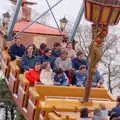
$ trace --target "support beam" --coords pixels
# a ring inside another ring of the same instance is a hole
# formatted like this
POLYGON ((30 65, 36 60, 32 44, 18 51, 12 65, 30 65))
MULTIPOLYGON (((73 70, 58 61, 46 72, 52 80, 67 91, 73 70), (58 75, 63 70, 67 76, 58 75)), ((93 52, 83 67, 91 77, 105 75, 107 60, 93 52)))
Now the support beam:
POLYGON ((95 72, 96 74, 96 68, 98 67, 96 67, 102 56, 102 52, 103 54, 102 50, 104 41, 106 36, 107 36, 108 30, 108 26, 103 24, 93 24, 92 27, 92 39, 93 39, 92 41, 89 49, 88 62, 89 67, 88 68, 88 79, 87 84, 85 89, 85 93, 84 102, 88 102, 89 98, 91 93, 92 81, 94 78, 95 72))
POLYGON ((17 2, 15 12, 9 24, 7 33, 8 39, 9 40, 13 39, 12 38, 13 29, 17 20, 17 19, 20 9, 22 2, 22 0, 17 0, 17 2))
MULTIPOLYGON (((69 40, 72 41, 73 41, 78 27, 83 15, 84 11, 84 2, 83 2, 80 9, 77 17, 71 32, 70 35, 69 40)), ((83 1, 84 1, 85 0, 83 0, 83 1)))

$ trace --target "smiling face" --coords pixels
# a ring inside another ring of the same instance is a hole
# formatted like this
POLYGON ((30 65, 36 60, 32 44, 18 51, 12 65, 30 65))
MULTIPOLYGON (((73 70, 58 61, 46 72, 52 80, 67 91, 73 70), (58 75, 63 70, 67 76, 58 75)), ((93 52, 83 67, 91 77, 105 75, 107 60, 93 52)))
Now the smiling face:
POLYGON ((81 60, 85 58, 86 57, 82 54, 81 54, 76 57, 80 60, 81 60))
POLYGON ((68 49, 72 49, 72 43, 68 43, 67 46, 68 49))
POLYGON ((32 56, 33 52, 34 49, 32 45, 28 47, 27 50, 27 54, 30 56, 32 56))
POLYGON ((67 56, 68 56, 67 52, 62 52, 60 56, 62 60, 66 60, 67 56))
POLYGON ((45 56, 51 57, 50 56, 52 55, 52 51, 50 50, 47 52, 45 52, 45 56))
POLYGON ((81 68, 80 66, 80 73, 82 74, 86 74, 87 72, 86 66, 82 66, 81 68))

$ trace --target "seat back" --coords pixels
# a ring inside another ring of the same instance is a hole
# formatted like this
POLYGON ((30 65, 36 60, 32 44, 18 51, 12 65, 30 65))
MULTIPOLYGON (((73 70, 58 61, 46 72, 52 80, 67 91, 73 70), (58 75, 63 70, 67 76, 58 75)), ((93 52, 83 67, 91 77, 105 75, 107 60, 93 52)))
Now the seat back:
POLYGON ((8 79, 9 70, 9 66, 8 65, 11 59, 10 55, 8 54, 8 50, 6 49, 7 50, 3 50, 1 53, 1 67, 3 72, 6 78, 7 77, 8 79))
MULTIPOLYGON (((75 98, 81 98, 83 99, 85 91, 85 88, 81 87, 63 86, 49 86, 41 85, 37 85, 33 87, 30 87, 29 90, 29 96, 27 112, 28 110, 28 116, 29 120, 38 120, 40 113, 40 111, 49 112, 53 110, 61 111, 65 112, 72 111, 79 111, 81 107, 86 106, 90 109, 92 108, 93 104, 92 102, 85 103, 78 101, 80 100, 75 98)), ((109 101, 107 100, 112 100, 111 96, 109 96, 106 89, 102 88, 92 88, 90 98, 93 99, 100 101, 100 100, 104 100, 109 101)), ((97 107, 99 103, 95 103, 94 108, 96 105, 97 107)))
POLYGON ((10 69, 9 78, 9 82, 8 80, 9 84, 9 87, 12 93, 17 93, 18 92, 19 78, 20 69, 18 63, 17 65, 18 60, 14 60, 15 61, 11 61, 9 64, 10 69))
POLYGON ((26 108, 28 100, 28 96, 29 84, 28 79, 27 81, 24 74, 20 74, 19 78, 20 82, 19 80, 18 94, 17 97, 18 95, 17 102, 18 106, 21 107, 22 107, 26 108))
MULTIPOLYGON (((85 93, 85 88, 83 87, 65 86, 48 86, 42 85, 38 85, 36 86, 35 87, 35 88, 40 95, 41 96, 54 96, 58 97, 56 96, 60 97, 58 96, 69 97, 79 97, 83 98, 85 93)), ((91 91, 90 98, 92 99, 96 99, 96 100, 98 99, 101 100, 99 99, 103 100, 101 99, 106 100, 104 99, 108 100, 112 100, 114 99, 110 96, 105 88, 92 88, 91 91)))

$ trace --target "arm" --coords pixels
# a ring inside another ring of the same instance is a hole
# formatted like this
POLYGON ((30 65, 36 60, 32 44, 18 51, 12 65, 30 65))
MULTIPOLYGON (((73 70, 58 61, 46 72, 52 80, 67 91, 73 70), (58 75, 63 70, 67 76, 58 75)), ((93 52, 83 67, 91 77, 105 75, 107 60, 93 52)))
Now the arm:
POLYGON ((76 72, 75 77, 75 85, 79 86, 79 80, 80 82, 79 77, 76 72))
POLYGON ((55 61, 55 65, 57 69, 58 67, 58 57, 55 61))
POLYGON ((75 68, 76 68, 75 65, 75 59, 72 59, 72 67, 75 68))
POLYGON ((9 50, 9 53, 13 60, 14 59, 16 58, 16 53, 15 46, 11 46, 9 50))
POLYGON ((56 80, 55 73, 53 73, 53 79, 54 85, 61 85, 60 82, 61 81, 56 80))
POLYGON ((24 55, 22 58, 21 64, 21 68, 25 71, 29 70, 29 66, 28 65, 27 60, 24 55))
POLYGON ((72 68, 72 63, 71 59, 69 59, 68 64, 68 70, 71 70, 72 68))
POLYGON ((63 85, 69 85, 69 80, 66 74, 64 72, 64 76, 65 78, 63 82, 63 85))
POLYGON ((77 82, 75 82, 77 86, 83 86, 84 85, 84 81, 82 81, 82 79, 80 75, 78 74, 80 73, 76 73, 75 76, 75 81, 77 82))

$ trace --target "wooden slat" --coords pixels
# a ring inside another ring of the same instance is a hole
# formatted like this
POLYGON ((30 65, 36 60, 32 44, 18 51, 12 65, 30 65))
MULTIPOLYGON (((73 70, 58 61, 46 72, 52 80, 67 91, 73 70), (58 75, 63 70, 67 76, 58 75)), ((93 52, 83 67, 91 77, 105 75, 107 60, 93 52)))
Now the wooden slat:
MULTIPOLYGON (((48 86, 42 85, 39 85, 35 86, 35 87, 38 93, 42 96, 59 96, 74 97, 84 97, 85 90, 84 87, 80 87, 68 86, 48 86)), ((107 99, 112 100, 114 99, 110 96, 105 88, 93 88, 92 87, 91 92, 90 98, 101 99, 107 99)))
POLYGON ((110 111, 116 104, 116 102, 104 101, 97 101, 93 100, 92 102, 84 103, 77 100, 67 100, 61 99, 63 100, 59 99, 55 100, 56 99, 47 99, 46 101, 42 102, 39 103, 40 107, 41 110, 49 112, 53 110, 54 110, 62 112, 79 112, 81 108, 86 107, 90 110, 88 111, 92 111, 95 109, 93 108, 98 108, 101 103, 105 104, 110 111))

